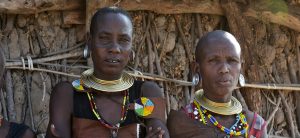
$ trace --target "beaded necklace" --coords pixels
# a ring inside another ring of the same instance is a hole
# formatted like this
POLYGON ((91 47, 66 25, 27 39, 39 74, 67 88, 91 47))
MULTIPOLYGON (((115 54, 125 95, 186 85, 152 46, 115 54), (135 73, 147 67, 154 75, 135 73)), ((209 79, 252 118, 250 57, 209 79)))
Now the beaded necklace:
POLYGON ((93 93, 87 92, 87 94, 93 113, 102 125, 103 125, 111 130, 112 137, 117 137, 117 133, 119 128, 120 128, 120 124, 126 119, 127 112, 127 108, 126 108, 129 101, 128 102, 129 98, 128 90, 125 90, 124 95, 122 107, 121 113, 121 117, 120 121, 116 124, 115 125, 111 124, 105 120, 101 117, 100 113, 98 113, 97 109, 98 109, 95 102, 94 98, 93 93))
POLYGON ((205 117, 206 116, 207 116, 211 123, 223 132, 224 132, 231 137, 234 136, 239 136, 245 134, 245 137, 247 138, 248 134, 247 135, 248 127, 248 126, 246 118, 244 114, 242 113, 237 114, 236 117, 236 122, 229 128, 227 128, 218 123, 218 122, 212 115, 208 113, 207 109, 206 109, 202 106, 195 100, 194 100, 193 104, 194 108, 194 112, 193 113, 194 119, 198 120, 204 124, 207 125, 207 123, 205 117))

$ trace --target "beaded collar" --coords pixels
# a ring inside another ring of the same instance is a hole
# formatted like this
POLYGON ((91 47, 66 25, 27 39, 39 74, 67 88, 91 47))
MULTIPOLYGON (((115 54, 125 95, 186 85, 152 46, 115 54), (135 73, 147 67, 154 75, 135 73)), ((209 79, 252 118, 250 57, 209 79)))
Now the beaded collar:
POLYGON ((203 95, 203 91, 199 90, 197 90, 195 96, 195 100, 202 106, 212 112, 215 113, 223 115, 231 115, 238 114, 242 112, 242 106, 238 100, 234 97, 232 96, 230 101, 226 103, 218 103, 210 100, 203 95))
POLYGON ((80 80, 73 81, 73 86, 80 91, 84 91, 84 89, 88 89, 91 88, 99 91, 110 92, 118 92, 123 91, 129 88, 133 85, 134 81, 134 78, 130 75, 124 71, 120 79, 116 80, 109 81, 107 80, 102 80, 94 76, 94 70, 92 69, 88 69, 82 73, 80 80))
POLYGON ((220 130, 225 133, 226 133, 226 135, 230 137, 234 136, 238 136, 245 135, 246 138, 248 135, 248 127, 249 127, 245 116, 242 112, 235 115, 236 117, 236 121, 230 128, 226 128, 226 127, 218 123, 218 122, 214 117, 214 116, 210 114, 208 110, 201 105, 200 105, 198 101, 194 100, 192 104, 191 103, 192 113, 190 113, 190 117, 201 122, 205 125, 207 125, 207 121, 206 118, 208 118, 210 122, 220 130))

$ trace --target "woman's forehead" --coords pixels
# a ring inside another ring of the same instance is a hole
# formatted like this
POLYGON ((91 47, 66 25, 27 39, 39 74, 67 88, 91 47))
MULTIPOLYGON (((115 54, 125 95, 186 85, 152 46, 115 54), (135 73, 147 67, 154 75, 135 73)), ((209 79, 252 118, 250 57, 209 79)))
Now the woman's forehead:
POLYGON ((132 24, 129 18, 126 16, 122 14, 118 13, 108 13, 104 15, 98 17, 96 26, 97 24, 98 26, 101 25, 127 25, 129 27, 133 26, 132 25, 132 24))
POLYGON ((239 45, 235 45, 235 44, 229 42, 219 41, 216 41, 209 43, 205 46, 201 48, 203 48, 202 52, 198 54, 203 54, 202 56, 206 57, 207 56, 216 56, 220 55, 235 56, 240 56, 241 53, 239 45))
POLYGON ((124 33, 124 34, 128 33, 132 33, 132 25, 130 20, 125 16, 121 14, 115 13, 111 13, 104 15, 99 18, 98 19, 98 23, 95 25, 98 26, 94 29, 97 29, 96 32, 106 32, 108 33, 112 31, 117 30, 120 32, 124 33))

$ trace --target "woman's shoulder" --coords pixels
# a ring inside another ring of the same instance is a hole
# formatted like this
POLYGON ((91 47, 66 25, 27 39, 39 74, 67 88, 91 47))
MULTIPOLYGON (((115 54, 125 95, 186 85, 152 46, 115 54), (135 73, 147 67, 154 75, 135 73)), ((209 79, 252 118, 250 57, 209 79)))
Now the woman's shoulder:
POLYGON ((61 109, 63 112, 65 108, 69 108, 72 107, 73 103, 73 96, 74 90, 72 84, 68 82, 61 82, 57 84, 56 84, 52 92, 51 91, 50 102, 50 112, 52 111, 54 114, 55 110, 61 109))
POLYGON ((73 95, 73 90, 74 92, 72 84, 70 82, 64 81, 65 82, 60 82, 54 86, 53 90, 51 94, 51 97, 65 97, 65 98, 73 95))
POLYGON ((163 92, 161 88, 154 82, 150 81, 145 81, 141 86, 141 92, 142 96, 147 97, 163 97, 163 92))
POLYGON ((73 87, 71 83, 67 81, 65 81, 57 83, 54 87, 54 91, 73 91, 73 87))

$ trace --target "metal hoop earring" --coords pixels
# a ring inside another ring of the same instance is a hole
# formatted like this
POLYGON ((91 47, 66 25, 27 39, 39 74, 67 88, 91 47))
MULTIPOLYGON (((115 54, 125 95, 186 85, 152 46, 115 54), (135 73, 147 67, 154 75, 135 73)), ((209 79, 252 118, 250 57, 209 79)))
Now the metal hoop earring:
POLYGON ((131 51, 131 61, 134 61, 135 59, 135 53, 132 49, 131 51))
POLYGON ((197 73, 193 75, 192 82, 193 87, 194 86, 198 84, 200 80, 200 77, 198 73, 197 73))
POLYGON ((85 58, 89 58, 90 57, 90 53, 88 45, 85 45, 85 47, 83 51, 83 57, 85 58))
POLYGON ((238 83, 241 87, 245 86, 245 79, 243 75, 241 74, 240 73, 238 83))

